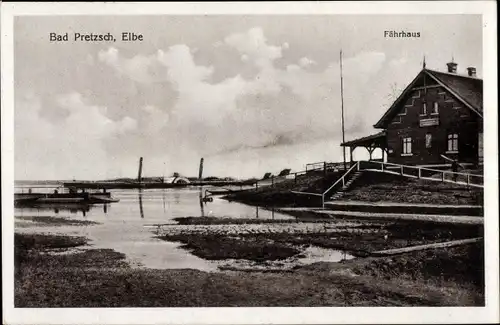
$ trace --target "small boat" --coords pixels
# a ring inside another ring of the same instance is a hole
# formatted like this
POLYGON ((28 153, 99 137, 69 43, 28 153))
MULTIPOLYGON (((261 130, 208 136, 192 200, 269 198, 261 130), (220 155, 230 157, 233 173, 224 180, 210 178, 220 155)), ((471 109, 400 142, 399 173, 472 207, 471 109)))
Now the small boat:
POLYGON ((75 191, 71 190, 67 193, 59 193, 57 189, 52 193, 15 193, 14 198, 14 203, 17 205, 46 204, 99 204, 117 202, 120 200, 111 197, 111 193, 105 192, 92 193, 83 191, 79 193, 75 191))

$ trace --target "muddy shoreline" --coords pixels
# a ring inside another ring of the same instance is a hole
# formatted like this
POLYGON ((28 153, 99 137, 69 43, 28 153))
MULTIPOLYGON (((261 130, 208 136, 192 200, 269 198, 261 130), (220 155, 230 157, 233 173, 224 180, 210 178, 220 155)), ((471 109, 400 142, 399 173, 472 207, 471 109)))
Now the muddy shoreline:
POLYGON ((269 265, 300 257, 302 248, 312 245, 328 248, 340 248, 356 252, 369 251, 407 245, 406 230, 415 236, 414 243, 438 241, 475 236, 483 231, 481 225, 439 225, 431 223, 362 221, 329 220, 315 220, 300 218, 294 222, 289 220, 272 223, 251 219, 197 218, 180 218, 173 227, 184 227, 180 233, 165 235, 164 240, 181 242, 187 250, 203 258, 215 260, 229 259, 251 261, 262 267, 254 270, 227 266, 216 272, 207 272, 189 269, 148 269, 131 267, 125 255, 109 249, 94 249, 86 238, 45 234, 15 234, 15 307, 148 307, 277 306, 484 306, 484 250, 482 242, 445 249, 434 249, 384 257, 355 258, 338 262, 320 262, 281 270, 265 269, 269 265), (339 231, 309 232, 241 232, 236 236, 211 233, 210 227, 217 226, 221 229, 236 227, 283 227, 298 226, 322 227, 327 221, 339 231), (205 233, 190 232, 187 227, 203 227, 205 233), (382 234, 389 234, 386 240, 382 234))
POLYGON ((121 254, 108 250, 92 250, 64 255, 46 253, 56 248, 68 249, 83 244, 80 239, 68 237, 63 240, 49 235, 38 236, 34 247, 30 235, 16 234, 16 249, 15 307, 178 307, 241 306, 458 306, 479 306, 484 304, 484 282, 477 267, 482 255, 482 245, 477 244, 446 250, 436 250, 432 254, 420 252, 388 258, 355 259, 344 263, 319 263, 290 272, 205 272, 194 270, 172 270, 134 269, 129 267, 121 254), (436 262, 444 257, 449 256, 445 263, 452 262, 442 273, 436 262), (24 259, 19 258, 26 254, 24 259))
POLYGON ((314 214, 302 214, 302 218, 273 222, 251 219, 205 218, 198 218, 188 217, 175 219, 180 226, 170 225, 163 227, 156 237, 163 240, 183 243, 184 248, 199 257, 210 260, 215 260, 231 258, 236 259, 247 259, 256 261, 271 260, 290 257, 299 254, 300 248, 312 245, 324 248, 343 251, 355 256, 364 257, 368 256, 373 252, 397 248, 437 243, 483 236, 483 225, 473 225, 438 223, 430 221, 388 220, 361 221, 353 218, 344 218, 314 219, 314 214))

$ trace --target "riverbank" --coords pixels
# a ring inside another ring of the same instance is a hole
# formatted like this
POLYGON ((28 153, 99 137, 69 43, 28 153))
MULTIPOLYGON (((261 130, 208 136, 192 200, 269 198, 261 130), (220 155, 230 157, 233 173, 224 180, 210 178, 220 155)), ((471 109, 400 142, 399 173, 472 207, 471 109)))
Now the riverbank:
MULTIPOLYGON (((340 198, 345 201, 362 202, 388 202, 406 204, 455 205, 465 205, 484 206, 484 192, 482 188, 440 182, 421 179, 416 179, 390 174, 386 174, 378 172, 362 171, 357 179, 346 189, 342 190, 340 198)), ((272 207, 322 207, 321 194, 333 184, 343 174, 339 173, 330 173, 325 178, 321 174, 303 175, 296 181, 288 180, 270 186, 266 186, 235 193, 230 193, 222 198, 229 200, 254 205, 272 207), (312 193, 316 195, 297 195, 291 191, 312 193)), ((334 192, 328 194, 333 197, 334 192)), ((327 202, 330 197, 326 197, 327 202)))
MULTIPOLYGON (((337 263, 317 263, 288 270, 272 272, 252 272, 236 271, 206 272, 188 269, 176 270, 161 270, 130 267, 125 255, 108 249, 93 249, 86 238, 45 234, 23 234, 15 233, 15 307, 205 307, 228 306, 465 306, 479 306, 484 304, 483 243, 476 243, 457 247, 414 252, 390 257, 357 258, 337 263)), ((295 244, 327 244, 333 239, 322 238, 312 234, 299 236, 280 234, 269 235, 248 235, 236 246, 235 241, 221 243, 220 236, 213 236, 211 247, 206 237, 201 236, 203 244, 199 246, 207 249, 224 247, 221 252, 232 252, 236 258, 253 258, 256 252, 277 252, 284 255, 294 253, 278 245, 288 245, 291 239, 295 244), (262 243, 274 247, 273 251, 262 249, 262 243)), ((265 262, 272 258, 281 259, 286 256, 264 255, 259 260, 265 262)), ((461 232, 474 232, 478 229, 452 231, 453 237, 459 236, 461 232)), ((381 238, 364 245, 380 247, 381 238)), ((357 238, 360 243, 367 239, 352 233, 350 237, 357 238)), ((429 239, 433 231, 431 226, 424 232, 429 239)), ((385 225, 384 231, 390 231, 391 225, 385 225)), ((443 233, 442 229, 433 233, 443 233)))

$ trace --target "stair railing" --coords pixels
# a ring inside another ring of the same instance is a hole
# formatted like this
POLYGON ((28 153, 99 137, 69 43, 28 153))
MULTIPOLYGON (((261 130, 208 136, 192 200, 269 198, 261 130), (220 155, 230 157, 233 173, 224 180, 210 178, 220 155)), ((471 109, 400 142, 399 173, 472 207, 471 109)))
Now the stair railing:
POLYGON ((351 174, 353 170, 359 171, 359 161, 353 165, 343 174, 341 178, 340 178, 326 190, 322 193, 322 208, 326 207, 325 206, 325 198, 329 192, 337 186, 340 182, 342 183, 342 187, 345 187, 346 181, 346 177, 350 175, 351 174))
POLYGON ((326 190, 324 192, 320 193, 305 192, 297 191, 289 191, 292 193, 299 195, 303 195, 321 197, 321 202, 323 210, 325 207, 325 198, 329 192, 342 182, 342 184, 343 188, 346 184, 346 177, 350 175, 354 170, 358 171, 360 170, 359 161, 353 165, 332 185, 326 190))

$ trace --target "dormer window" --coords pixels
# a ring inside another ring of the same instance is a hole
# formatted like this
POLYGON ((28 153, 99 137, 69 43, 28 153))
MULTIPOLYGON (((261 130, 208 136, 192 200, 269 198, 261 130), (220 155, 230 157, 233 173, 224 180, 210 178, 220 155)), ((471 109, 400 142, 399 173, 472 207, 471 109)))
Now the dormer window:
POLYGON ((439 106, 438 102, 434 102, 433 108, 432 115, 439 115, 439 106))

